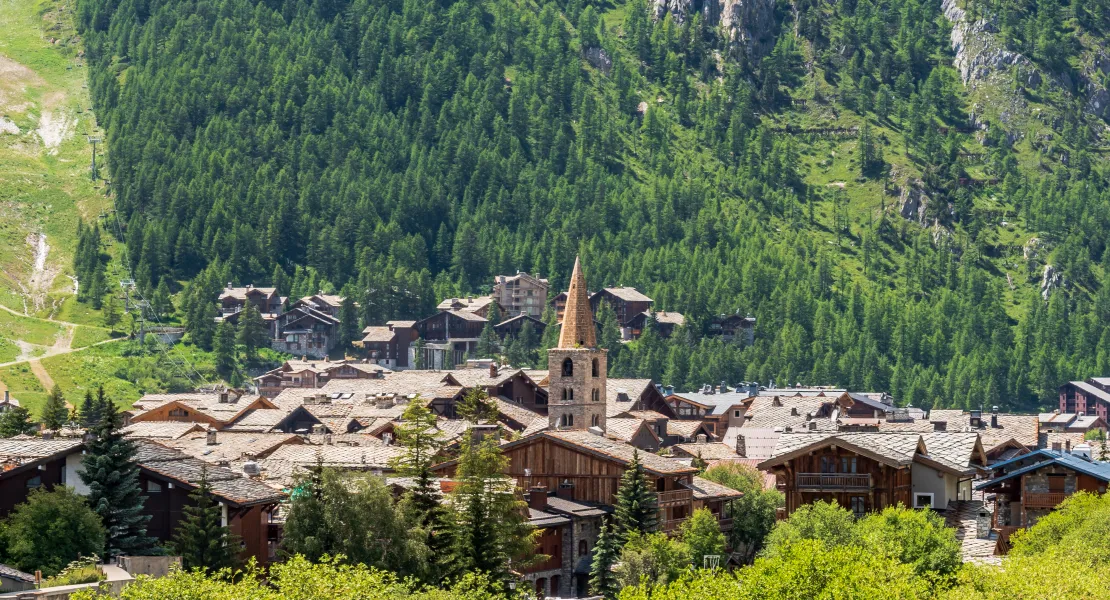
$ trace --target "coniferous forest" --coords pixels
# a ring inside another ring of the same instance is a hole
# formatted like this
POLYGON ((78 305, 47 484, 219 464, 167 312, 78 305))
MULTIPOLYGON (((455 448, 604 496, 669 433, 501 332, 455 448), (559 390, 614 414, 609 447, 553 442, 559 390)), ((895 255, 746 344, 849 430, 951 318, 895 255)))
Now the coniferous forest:
POLYGON ((108 170, 123 238, 140 288, 184 290, 182 311, 189 322, 211 321, 212 300, 227 281, 276 286, 291 296, 329 289, 357 299, 363 324, 427 316, 442 297, 487 292, 495 274, 540 273, 561 290, 579 252, 591 286, 634 285, 655 300, 655 308, 685 313, 688 323, 668 340, 652 335, 610 352, 611 375, 643 376, 684 389, 722 380, 841 385, 860 390, 887 390, 903 403, 927 407, 1030 409, 1055 401, 1059 383, 1110 371, 1110 171, 1098 137, 1106 122, 1082 110, 1083 50, 1110 25, 1108 2, 963 2, 973 12, 1005 11, 1004 46, 1026 54, 1052 84, 1014 75, 1009 91, 1055 115, 1037 131, 994 118, 954 68, 949 24, 937 0, 766 1, 769 19, 740 30, 725 28, 710 6, 579 0, 79 0, 78 15, 87 46, 94 106, 109 146, 108 170), (704 337, 710 316, 740 311, 757 317, 756 342, 747 349, 704 337), (929 198, 907 212, 907 197, 929 198))

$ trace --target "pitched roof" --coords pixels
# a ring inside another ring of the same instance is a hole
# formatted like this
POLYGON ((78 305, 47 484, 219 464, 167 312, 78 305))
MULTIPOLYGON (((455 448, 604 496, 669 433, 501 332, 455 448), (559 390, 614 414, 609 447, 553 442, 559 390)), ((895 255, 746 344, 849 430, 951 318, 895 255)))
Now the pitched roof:
POLYGON ((1110 402, 1110 393, 1084 381, 1074 381, 1070 383, 1087 394, 1106 402, 1110 402))
POLYGON ((654 301, 633 287, 623 287, 611 287, 603 288, 603 291, 625 301, 653 302, 654 301))
POLYGON ((496 396, 493 399, 497 405, 499 413, 511 419, 522 426, 527 427, 535 418, 542 418, 546 419, 546 417, 524 407, 502 396, 496 396))
POLYGON ((173 440, 194 432, 204 432, 207 428, 202 424, 191 422, 147 421, 140 421, 124 427, 121 431, 125 437, 173 440))
POLYGON ((404 449, 379 443, 378 445, 349 446, 337 445, 288 445, 280 447, 267 457, 266 461, 286 461, 294 465, 301 466, 316 465, 319 459, 326 466, 332 466, 346 468, 388 469, 390 461, 401 454, 404 449))
POLYGON ((728 487, 698 476, 692 477, 692 483, 686 485, 692 490, 694 500, 704 501, 708 500, 733 499, 743 496, 741 492, 728 487))
POLYGON ((955 469, 966 472, 974 470, 977 466, 986 468, 987 458, 978 433, 974 432, 946 432, 931 432, 922 435, 929 457, 955 469))
POLYGON ((643 427, 647 427, 647 430, 656 441, 660 441, 658 437, 651 427, 647 425, 645 420, 633 418, 607 418, 605 432, 608 437, 626 442, 631 442, 643 427))
POLYGON ((397 333, 388 326, 369 326, 364 329, 363 333, 365 334, 361 341, 365 343, 386 343, 391 342, 397 337, 397 333))
POLYGON ((142 469, 190 487, 197 487, 205 471, 213 495, 238 506, 274 503, 279 502, 284 496, 265 484, 245 477, 229 468, 210 465, 179 450, 148 440, 137 440, 137 462, 142 469))
POLYGON ((627 443, 606 438, 587 431, 546 431, 532 437, 546 437, 623 464, 626 466, 631 463, 634 453, 638 454, 645 470, 657 475, 685 474, 695 472, 694 468, 686 466, 677 461, 648 452, 643 452, 627 443))
POLYGON ((249 294, 256 292, 260 293, 266 296, 273 296, 276 292, 276 288, 268 287, 257 287, 249 285, 244 287, 234 287, 228 286, 223 289, 218 299, 231 298, 238 300, 245 301, 249 294))
POLYGON ((250 431, 259 432, 266 432, 280 424, 292 411, 280 408, 278 409, 252 409, 247 411, 237 419, 223 428, 224 431, 246 432, 250 431))
POLYGON ((36 580, 34 575, 23 572, 4 564, 0 564, 0 577, 11 580, 18 581, 25 583, 35 583, 36 580))
POLYGON ((216 444, 207 444, 207 433, 191 434, 178 439, 163 441, 163 445, 181 450, 187 454, 210 463, 217 463, 223 461, 234 461, 266 455, 282 445, 302 443, 300 436, 293 434, 220 431, 216 433, 216 444))
POLYGON ((772 457, 760 463, 759 468, 766 469, 775 466, 801 453, 833 443, 892 466, 904 466, 912 462, 917 453, 927 454, 921 435, 914 433, 865 433, 843 432, 841 433, 816 433, 784 434, 779 437, 772 457))
POLYGON ((1104 482, 1110 483, 1110 462, 1087 461, 1086 459, 1070 454, 1056 454, 1046 457, 1046 459, 1009 472, 976 485, 975 489, 979 490, 991 487, 998 483, 1029 472, 1035 471, 1051 464, 1057 464, 1072 470, 1095 478, 1104 482))
POLYGON ((448 298, 444 300, 437 305, 437 310, 444 311, 455 311, 454 307, 459 305, 458 311, 472 312, 477 311, 491 304, 495 300, 490 296, 477 296, 466 298, 448 298))
POLYGON ((564 314, 563 323, 557 347, 563 349, 568 349, 578 347, 597 348, 596 328, 587 293, 587 288, 580 264, 580 259, 576 257, 571 277, 567 300, 564 314))
POLYGON ((443 313, 455 316, 466 321, 475 322, 487 322, 487 319, 475 313, 464 310, 444 310, 443 313))
POLYGON ((657 323, 668 324, 672 324, 678 326, 685 324, 685 318, 683 314, 672 311, 657 311, 653 313, 647 312, 643 313, 647 316, 652 317, 657 323))
POLYGON ((638 406, 637 402, 641 399, 641 396, 653 382, 649 379, 613 378, 606 378, 606 409, 607 417, 614 417, 626 411, 638 408, 642 409, 647 407, 638 406))
POLYGON ((706 461, 733 459, 740 458, 736 453, 734 448, 721 443, 700 443, 675 444, 671 448, 691 457, 695 457, 699 456, 706 461))
MULTIPOLYGON (((0 464, 15 465, 23 465, 36 462, 41 459, 67 454, 77 451, 83 446, 83 442, 79 439, 42 440, 37 438, 27 439, 0 439, 0 464)), ((0 474, 5 469, 0 466, 0 474)))
POLYGON ((668 436, 677 436, 685 438, 690 438, 696 435, 699 428, 703 427, 703 422, 699 420, 673 420, 668 420, 666 429, 668 436))
POLYGON ((784 433, 774 429, 770 429, 732 426, 728 428, 722 443, 734 448, 738 448, 737 437, 744 436, 744 457, 754 459, 763 459, 770 458, 773 454, 779 438, 784 433))

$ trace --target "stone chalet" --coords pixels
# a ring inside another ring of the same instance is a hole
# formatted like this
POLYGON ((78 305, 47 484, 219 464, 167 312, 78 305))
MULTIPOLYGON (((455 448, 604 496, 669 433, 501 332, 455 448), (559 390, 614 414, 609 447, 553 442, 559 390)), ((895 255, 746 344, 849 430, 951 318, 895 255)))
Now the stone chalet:
POLYGON ((742 316, 738 313, 730 315, 720 314, 709 321, 707 335, 711 337, 720 337, 723 341, 749 346, 754 342, 754 330, 756 319, 751 316, 742 316))
POLYGON ((1104 494, 1110 484, 1110 463, 1092 460, 1089 445, 1074 449, 1072 454, 1040 449, 992 465, 990 479, 975 486, 977 490, 982 490, 993 507, 991 527, 999 533, 997 553, 1005 553, 1009 547, 1009 535, 1015 530, 1031 526, 1074 493, 1081 491, 1104 494))
POLYGON ((538 597, 587 597, 589 576, 594 549, 605 517, 612 512, 612 507, 576 501, 568 497, 567 490, 563 490, 563 496, 551 494, 544 486, 534 486, 524 494, 528 503, 529 523, 540 532, 536 553, 549 556, 546 560, 523 570, 523 574, 538 597))
POLYGON ((291 305, 289 309, 275 318, 273 322, 271 346, 276 350, 292 354, 319 359, 325 357, 339 342, 339 311, 344 298, 323 293, 302 298, 291 305))
POLYGON ((245 309, 248 304, 254 306, 263 316, 264 320, 273 320, 281 311, 287 299, 278 295, 276 288, 258 287, 249 284, 244 287, 234 287, 230 282, 217 299, 220 306, 218 319, 224 319, 233 317, 245 309))

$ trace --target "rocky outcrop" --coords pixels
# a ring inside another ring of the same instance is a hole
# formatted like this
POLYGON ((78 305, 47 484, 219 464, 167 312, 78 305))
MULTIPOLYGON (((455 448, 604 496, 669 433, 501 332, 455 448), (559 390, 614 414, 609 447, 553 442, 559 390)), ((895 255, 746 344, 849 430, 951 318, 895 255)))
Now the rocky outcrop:
POLYGON ((904 218, 925 225, 925 216, 930 200, 919 185, 911 184, 907 184, 902 189, 900 197, 899 210, 899 214, 904 218))
POLYGON ((953 25, 950 36, 952 48, 956 55, 954 65, 960 73, 964 84, 973 88, 977 82, 985 80, 996 74, 1009 74, 1012 67, 1018 67, 1022 75, 1022 79, 1029 87, 1038 87, 1043 78, 1030 60, 1021 54, 1006 50, 994 35, 998 31, 992 20, 983 18, 972 22, 956 0, 943 0, 942 9, 946 17, 953 25))
POLYGON ((1063 274, 1050 264, 1046 264, 1044 270, 1040 287, 1042 298, 1047 301, 1053 290, 1064 285, 1063 274))
POLYGON ((612 60, 604 49, 599 47, 591 47, 584 50, 584 55, 587 61, 596 68, 600 70, 603 74, 608 75, 612 67, 612 60))
POLYGON ((676 22, 683 23, 694 11, 700 11, 706 23, 713 26, 720 25, 725 29, 733 45, 740 47, 745 55, 752 58, 758 58, 769 52, 773 46, 774 12, 775 0, 654 0, 652 7, 654 17, 661 20, 668 11, 676 22))

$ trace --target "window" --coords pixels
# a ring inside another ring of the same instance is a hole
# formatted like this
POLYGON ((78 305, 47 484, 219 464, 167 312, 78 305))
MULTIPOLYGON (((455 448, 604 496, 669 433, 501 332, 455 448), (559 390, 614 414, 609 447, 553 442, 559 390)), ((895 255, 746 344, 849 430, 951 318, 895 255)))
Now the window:
POLYGON ((932 508, 934 496, 934 493, 916 493, 914 496, 914 508, 932 508))
POLYGON ((862 496, 854 496, 850 498, 850 507, 853 514, 856 518, 862 518, 866 513, 866 498, 862 496))
POLYGON ((600 396, 598 388, 594 388, 591 394, 593 403, 594 402, 599 402, 600 400, 600 396))
POLYGON ((162 492, 162 485, 154 481, 148 480, 146 486, 146 492, 150 494, 156 494, 162 492))
POLYGON ((42 486, 42 481, 41 476, 37 475, 27 480, 26 485, 27 489, 36 489, 42 486))
POLYGON ((1049 474, 1048 479, 1049 493, 1064 493, 1065 491, 1066 476, 1062 474, 1049 474))
POLYGON ((600 425, 600 420, 598 415, 593 415, 591 419, 591 426, 594 427, 599 427, 600 425))
POLYGON ((735 411, 734 412, 734 418, 738 418, 737 419, 741 417, 741 411, 737 410, 735 411))
POLYGON ((574 398, 573 389, 567 388, 562 389, 562 399, 565 401, 573 401, 574 398))
POLYGON ((857 457, 842 457, 840 461, 840 473, 857 473, 857 457))
POLYGON ((573 427, 573 415, 569 414, 563 414, 561 421, 561 425, 564 427, 573 427))
POLYGON ((822 456, 819 461, 821 473, 836 473, 836 462, 834 457, 822 456))
POLYGON ((563 360, 562 367, 562 377, 569 377, 573 376, 573 361, 569 357, 563 360))
POLYGON ((185 410, 180 408, 176 408, 169 411, 169 417, 187 417, 189 413, 185 410))
POLYGON ((580 557, 585 556, 588 552, 588 544, 586 540, 580 540, 578 546, 578 556, 580 557))
POLYGON ((596 378, 600 376, 599 361, 597 358, 593 358, 591 365, 591 373, 592 377, 596 378))

